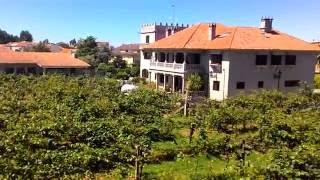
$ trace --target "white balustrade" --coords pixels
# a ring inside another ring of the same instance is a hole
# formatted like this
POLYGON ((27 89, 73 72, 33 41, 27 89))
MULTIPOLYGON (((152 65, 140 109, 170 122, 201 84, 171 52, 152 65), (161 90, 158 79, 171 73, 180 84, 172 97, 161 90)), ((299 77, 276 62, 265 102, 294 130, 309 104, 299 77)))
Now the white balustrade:
POLYGON ((196 71, 200 70, 200 67, 202 67, 198 64, 186 64, 174 63, 156 62, 150 62, 150 67, 151 67, 157 70, 169 71, 178 72, 192 71, 196 71))

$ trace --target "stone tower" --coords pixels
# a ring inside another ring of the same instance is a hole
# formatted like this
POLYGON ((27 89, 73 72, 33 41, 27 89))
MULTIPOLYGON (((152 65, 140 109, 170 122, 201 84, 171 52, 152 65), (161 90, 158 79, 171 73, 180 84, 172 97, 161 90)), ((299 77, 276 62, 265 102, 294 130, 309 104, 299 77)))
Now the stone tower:
POLYGON ((175 33, 188 27, 188 24, 187 26, 176 24, 177 25, 172 24, 168 25, 167 23, 165 24, 159 23, 161 24, 153 23, 151 24, 144 24, 141 26, 140 33, 140 43, 143 44, 147 44, 152 43, 161 39, 169 36, 175 33))

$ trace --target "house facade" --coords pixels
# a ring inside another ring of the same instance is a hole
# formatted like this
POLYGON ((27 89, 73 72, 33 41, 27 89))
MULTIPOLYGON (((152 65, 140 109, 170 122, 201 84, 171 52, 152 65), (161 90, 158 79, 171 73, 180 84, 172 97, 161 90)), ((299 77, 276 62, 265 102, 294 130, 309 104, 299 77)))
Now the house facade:
POLYGON ((114 48, 112 52, 115 57, 112 58, 116 58, 116 56, 120 56, 129 66, 136 65, 136 66, 140 66, 140 44, 122 44, 121 46, 114 48))
MULTIPOLYGON (((185 29, 147 45, 143 46, 141 60, 141 77, 148 78, 150 82, 155 82, 158 87, 171 91, 179 91, 184 92, 188 76, 193 73, 197 73, 202 76, 204 83, 202 89, 211 99, 222 100, 230 96, 233 96, 242 91, 265 89, 276 89, 287 92, 296 90, 302 82, 313 84, 314 70, 316 62, 316 56, 320 53, 319 49, 304 41, 274 29, 271 18, 262 18, 260 27, 238 27, 214 23, 201 23, 185 29)), ((142 33, 141 40, 146 38, 142 33)))
POLYGON ((86 74, 90 65, 83 61, 79 59, 75 58, 70 54, 64 53, 54 53, 24 52, 0 52, 0 73, 17 74, 40 74, 55 73, 59 73, 69 75, 86 74))

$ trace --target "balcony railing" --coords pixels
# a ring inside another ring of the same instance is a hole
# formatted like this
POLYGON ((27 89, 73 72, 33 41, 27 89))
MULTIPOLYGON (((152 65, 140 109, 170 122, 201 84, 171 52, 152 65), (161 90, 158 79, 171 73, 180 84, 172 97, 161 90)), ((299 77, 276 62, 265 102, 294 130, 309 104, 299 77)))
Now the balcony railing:
POLYGON ((156 62, 150 62, 150 67, 156 70, 171 71, 177 72, 194 71, 199 71, 201 68, 200 64, 184 64, 174 63, 156 62))

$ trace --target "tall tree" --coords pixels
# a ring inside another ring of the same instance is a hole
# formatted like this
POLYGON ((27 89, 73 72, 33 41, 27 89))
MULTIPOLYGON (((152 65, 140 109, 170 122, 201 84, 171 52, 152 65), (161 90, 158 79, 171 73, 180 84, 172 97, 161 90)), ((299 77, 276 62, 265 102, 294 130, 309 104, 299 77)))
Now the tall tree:
POLYGON ((0 29, 0 44, 5 44, 11 42, 15 42, 19 41, 19 37, 17 36, 15 36, 11 34, 9 34, 5 31, 0 29))
POLYGON ((20 37, 20 41, 27 41, 32 42, 33 40, 33 38, 30 32, 28 31, 23 30, 22 32, 21 30, 20 37))
POLYGON ((111 53, 109 49, 107 48, 98 48, 97 46, 96 39, 92 36, 90 36, 85 39, 80 39, 77 45, 77 49, 76 56, 77 57, 81 59, 85 60, 90 63, 93 67, 99 67, 97 66, 101 63, 107 63, 109 60, 111 56, 111 53))
POLYGON ((72 46, 72 47, 76 46, 77 42, 75 39, 71 39, 73 40, 69 41, 70 46, 72 46))

